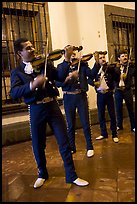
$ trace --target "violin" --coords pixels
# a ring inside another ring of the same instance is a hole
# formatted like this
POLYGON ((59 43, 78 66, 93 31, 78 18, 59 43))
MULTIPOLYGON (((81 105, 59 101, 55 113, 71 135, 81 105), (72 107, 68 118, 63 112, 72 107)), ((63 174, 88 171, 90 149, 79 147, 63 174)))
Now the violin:
MULTIPOLYGON (((34 70, 38 71, 36 70, 39 69, 41 66, 42 65, 45 63, 45 54, 39 54, 41 55, 36 55, 32 61, 33 62, 31 62, 34 69, 34 70)), ((65 50, 63 49, 56 49, 52 51, 53 52, 48 53, 47 58, 47 60, 55 61, 60 59, 63 55, 65 52, 65 50)), ((82 50, 84 48, 81 46, 77 47, 73 46, 73 50, 75 51, 77 50, 78 52, 82 50)))
POLYGON ((93 55, 91 52, 90 54, 84 55, 80 58, 82 59, 74 58, 72 59, 71 66, 74 66, 78 64, 80 60, 80 62, 86 62, 90 60, 93 56, 93 55))

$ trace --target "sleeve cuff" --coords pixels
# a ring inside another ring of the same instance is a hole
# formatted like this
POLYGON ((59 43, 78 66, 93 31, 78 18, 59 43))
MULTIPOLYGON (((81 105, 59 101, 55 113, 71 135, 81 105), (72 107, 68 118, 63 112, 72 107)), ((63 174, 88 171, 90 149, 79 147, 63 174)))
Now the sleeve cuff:
POLYGON ((32 92, 32 82, 30 82, 30 89, 32 92))

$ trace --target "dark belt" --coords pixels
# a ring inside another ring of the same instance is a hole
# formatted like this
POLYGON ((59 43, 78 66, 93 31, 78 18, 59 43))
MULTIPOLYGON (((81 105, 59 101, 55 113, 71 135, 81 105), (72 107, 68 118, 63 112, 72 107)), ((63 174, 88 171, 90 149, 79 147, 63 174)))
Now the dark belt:
POLYGON ((45 98, 40 101, 36 101, 36 104, 47 103, 48 103, 55 100, 55 98, 51 97, 47 97, 45 98))
POLYGON ((81 90, 77 90, 72 92, 68 91, 63 91, 64 94, 70 94, 74 95, 82 93, 81 92, 81 90))

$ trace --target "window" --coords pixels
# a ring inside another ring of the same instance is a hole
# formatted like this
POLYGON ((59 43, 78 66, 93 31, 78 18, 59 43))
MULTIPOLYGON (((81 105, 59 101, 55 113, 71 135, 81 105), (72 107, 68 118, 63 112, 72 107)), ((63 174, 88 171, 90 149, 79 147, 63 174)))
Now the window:
MULTIPOLYGON (((105 14, 106 28, 107 39, 108 51, 108 56, 110 63, 118 61, 117 60, 117 53, 120 49, 124 49, 128 50, 129 56, 129 58, 135 62, 135 12, 134 10, 117 7, 108 5, 104 5, 105 14)), ((135 79, 133 77, 132 85, 134 95, 135 93, 135 79)))
POLYGON ((127 49, 129 53, 131 58, 134 59, 135 57, 135 11, 130 9, 126 9, 118 7, 106 5, 104 7, 105 11, 106 29, 107 38, 108 50, 109 59, 112 59, 112 55, 113 56, 113 60, 111 61, 117 61, 117 53, 119 49, 127 49))
POLYGON ((9 94, 10 84, 10 70, 17 66, 18 62, 17 56, 15 54, 13 45, 15 40, 21 37, 27 37, 33 43, 36 50, 40 53, 44 53, 46 48, 47 42, 47 37, 49 42, 48 51, 51 50, 51 45, 48 15, 48 7, 47 2, 43 3, 29 2, 2 2, 2 74, 3 72, 2 79, 2 100, 7 103, 10 98, 9 94))

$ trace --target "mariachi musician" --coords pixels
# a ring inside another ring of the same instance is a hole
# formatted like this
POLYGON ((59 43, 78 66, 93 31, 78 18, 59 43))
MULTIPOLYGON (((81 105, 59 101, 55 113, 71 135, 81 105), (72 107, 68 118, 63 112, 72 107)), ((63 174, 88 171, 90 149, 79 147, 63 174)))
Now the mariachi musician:
POLYGON ((94 80, 92 80, 88 79, 88 83, 94 87, 97 94, 97 103, 98 115, 101 133, 100 136, 96 137, 96 140, 99 140, 108 138, 108 133, 106 123, 106 114, 105 116, 106 106, 108 111, 110 118, 110 127, 112 134, 112 139, 115 143, 119 142, 119 139, 117 133, 116 123, 116 119, 115 110, 113 92, 114 94, 114 83, 115 79, 116 81, 118 80, 118 76, 115 72, 114 67, 114 65, 109 65, 106 61, 106 57, 107 51, 97 51, 94 53, 95 61, 95 62, 92 72, 94 76, 94 80))
MULTIPOLYGON (((123 99, 125 100, 126 108, 127 106, 128 113, 130 120, 131 131, 135 132, 135 119, 133 107, 133 92, 132 88, 133 76, 135 80, 135 63, 129 61, 131 60, 129 59, 128 60, 128 54, 127 50, 120 50, 118 53, 118 59, 119 63, 115 65, 117 66, 115 68, 116 74, 117 72, 119 76, 119 80, 115 83, 115 95, 114 93, 115 99, 116 108, 117 124, 117 130, 122 130, 123 128, 123 99)), ((130 58, 130 55, 129 57, 130 58)))
POLYGON ((64 55, 64 59, 62 63, 58 64, 57 69, 59 73, 60 77, 65 76, 65 78, 64 82, 60 82, 56 81, 56 83, 57 87, 62 88, 63 94, 64 108, 66 116, 67 124, 68 136, 72 154, 77 152, 76 151, 75 133, 76 117, 76 110, 77 110, 80 117, 80 120, 84 131, 84 135, 86 140, 86 151, 87 157, 92 157, 94 154, 94 150, 92 140, 89 117, 88 101, 87 97, 88 85, 87 77, 92 79, 92 70, 88 65, 87 61, 92 58, 92 54, 81 56, 78 58, 74 55, 79 54, 73 51, 73 47, 72 45, 68 45, 64 48, 65 51, 64 55))
POLYGON ((63 160, 64 164, 66 180, 67 183, 73 183, 79 186, 85 186, 89 184, 88 182, 82 179, 78 178, 75 169, 71 152, 67 136, 67 129, 65 121, 61 111, 56 100, 56 97, 59 93, 57 88, 56 88, 54 80, 64 81, 64 77, 59 77, 57 70, 53 65, 50 60, 46 60, 47 54, 44 63, 40 61, 40 65, 37 61, 35 57, 35 50, 32 44, 27 38, 21 38, 15 41, 14 46, 15 52, 21 57, 22 61, 20 65, 16 68, 12 70, 11 75, 11 95, 14 99, 24 97, 24 102, 29 105, 30 119, 30 123, 32 142, 33 151, 37 165, 38 171, 38 178, 34 184, 34 188, 41 187, 48 178, 49 176, 46 165, 46 157, 45 153, 46 143, 46 128, 47 122, 53 131, 59 146, 59 151, 63 160), (34 65, 38 64, 38 69, 34 69, 34 65))

